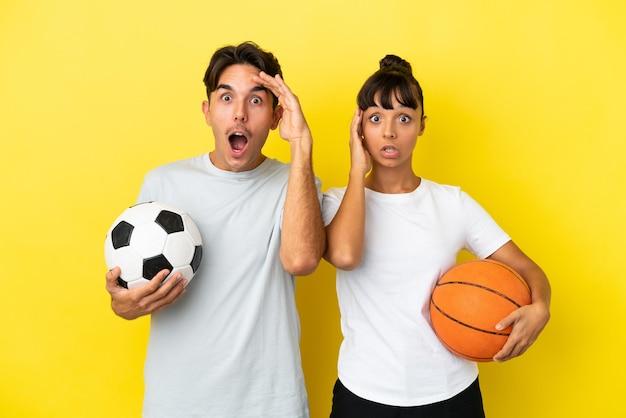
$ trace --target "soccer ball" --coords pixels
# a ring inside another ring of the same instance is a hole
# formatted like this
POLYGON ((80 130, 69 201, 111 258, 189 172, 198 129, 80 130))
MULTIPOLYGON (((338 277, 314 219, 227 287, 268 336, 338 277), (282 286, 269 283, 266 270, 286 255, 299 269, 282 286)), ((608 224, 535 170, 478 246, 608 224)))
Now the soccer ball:
POLYGON ((107 268, 111 269, 117 265, 122 269, 118 282, 121 286, 131 289, 147 284, 160 270, 167 269, 171 272, 166 279, 176 272, 181 272, 186 279, 191 280, 199 267, 202 256, 202 240, 198 228, 187 213, 159 202, 148 202, 135 205, 125 210, 113 223, 106 236, 104 249, 107 268))

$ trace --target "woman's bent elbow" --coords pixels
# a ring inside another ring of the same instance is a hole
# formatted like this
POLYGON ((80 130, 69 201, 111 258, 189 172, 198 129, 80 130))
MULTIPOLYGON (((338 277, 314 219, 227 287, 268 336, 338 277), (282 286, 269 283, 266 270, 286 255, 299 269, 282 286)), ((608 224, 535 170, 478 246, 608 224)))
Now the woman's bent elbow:
POLYGON ((327 253, 324 258, 331 264, 338 269, 349 271, 353 270, 358 267, 361 263, 361 257, 351 254, 343 253, 345 254, 331 254, 333 255, 327 253))

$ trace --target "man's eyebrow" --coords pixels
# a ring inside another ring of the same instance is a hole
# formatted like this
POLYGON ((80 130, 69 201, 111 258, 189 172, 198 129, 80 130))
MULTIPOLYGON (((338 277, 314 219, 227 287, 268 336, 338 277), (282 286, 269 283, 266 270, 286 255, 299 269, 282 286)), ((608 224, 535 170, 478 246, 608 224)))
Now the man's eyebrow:
MULTIPOLYGON (((261 85, 257 85, 250 89, 250 92, 267 91, 269 90, 261 85)), ((216 88, 215 90, 223 89, 232 91, 233 90, 232 86, 231 86, 227 84, 219 84, 216 88)))

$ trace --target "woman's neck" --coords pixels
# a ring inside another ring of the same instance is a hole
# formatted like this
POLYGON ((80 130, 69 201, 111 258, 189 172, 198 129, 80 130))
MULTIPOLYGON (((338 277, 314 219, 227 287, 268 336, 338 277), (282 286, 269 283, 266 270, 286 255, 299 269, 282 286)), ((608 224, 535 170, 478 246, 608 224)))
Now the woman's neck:
POLYGON ((398 173, 397 170, 379 169, 373 168, 369 175, 365 178, 365 187, 380 193, 394 194, 409 193, 414 191, 421 184, 421 178, 416 175, 411 169, 402 174, 398 173))

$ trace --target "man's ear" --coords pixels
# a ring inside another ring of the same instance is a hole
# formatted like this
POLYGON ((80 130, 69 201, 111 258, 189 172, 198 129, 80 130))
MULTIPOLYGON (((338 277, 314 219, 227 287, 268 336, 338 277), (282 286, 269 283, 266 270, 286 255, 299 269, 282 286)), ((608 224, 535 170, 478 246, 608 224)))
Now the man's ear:
POLYGON ((210 109, 209 102, 206 100, 202 102, 202 113, 204 114, 205 118, 205 120, 208 126, 211 126, 210 117, 210 109))
POLYGON ((279 103, 275 108, 273 112, 273 121, 271 127, 272 130, 276 129, 282 117, 284 109, 283 108, 279 103))

